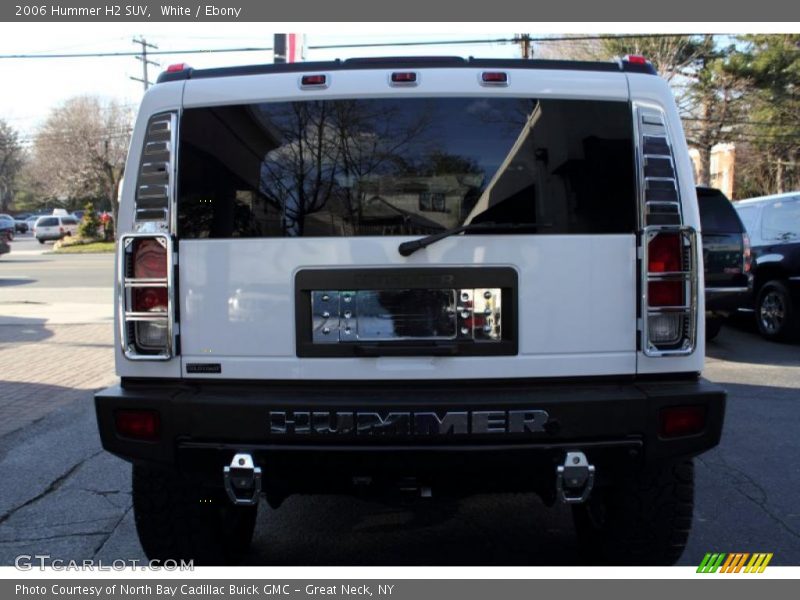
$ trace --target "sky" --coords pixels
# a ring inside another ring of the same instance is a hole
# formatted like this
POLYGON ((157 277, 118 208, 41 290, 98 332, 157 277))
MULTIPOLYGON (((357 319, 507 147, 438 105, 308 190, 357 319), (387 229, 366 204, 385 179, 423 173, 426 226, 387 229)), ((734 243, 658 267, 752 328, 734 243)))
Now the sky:
MULTIPOLYGON (((471 24, 413 23, 353 24, 305 23, 0 23, 0 55, 89 52, 128 52, 140 49, 131 39, 142 36, 162 51, 262 46, 271 48, 275 31, 305 33, 307 45, 409 41, 509 38, 522 30, 534 36, 565 33, 724 32, 752 30, 753 25, 731 24, 662 23, 648 24, 580 23, 509 23, 471 24)), ((20 132, 24 142, 29 142, 37 126, 43 122, 49 111, 71 97, 84 94, 112 98, 135 108, 141 100, 143 85, 129 77, 142 77, 141 63, 132 56, 111 58, 25 59, 0 59, 0 116, 20 132)), ((453 55, 498 58, 519 56, 519 46, 507 43, 326 50, 306 50, 306 60, 325 60, 358 56, 419 55, 453 55)), ((149 70, 153 81, 160 70, 171 64, 185 62, 196 68, 273 62, 272 52, 169 55, 153 57, 162 67, 149 70)), ((797 23, 758 23, 758 31, 798 31, 797 23)))
MULTIPOLYGON (((134 37, 143 37, 162 51, 205 48, 272 47, 274 31, 270 24, 149 23, 143 24, 18 24, 0 23, 0 55, 17 54, 108 52, 128 52, 140 50, 140 46, 131 42, 134 37)), ((84 94, 113 98, 134 106, 140 102, 144 84, 129 78, 142 76, 141 61, 129 56, 108 58, 26 59, 0 59, 0 115, 27 139, 52 108, 73 96, 84 94)), ((306 50, 306 60, 323 60, 359 56, 440 54, 493 57, 517 57, 520 51, 514 44, 481 44, 449 46, 323 50, 306 50)), ((475 39, 512 38, 514 31, 498 30, 489 34, 485 32, 399 33, 382 35, 306 33, 306 44, 319 45, 398 41, 475 39)), ((153 81, 162 69, 171 64, 185 62, 195 68, 213 67, 273 62, 272 51, 262 52, 152 56, 162 67, 150 67, 149 76, 153 81)))

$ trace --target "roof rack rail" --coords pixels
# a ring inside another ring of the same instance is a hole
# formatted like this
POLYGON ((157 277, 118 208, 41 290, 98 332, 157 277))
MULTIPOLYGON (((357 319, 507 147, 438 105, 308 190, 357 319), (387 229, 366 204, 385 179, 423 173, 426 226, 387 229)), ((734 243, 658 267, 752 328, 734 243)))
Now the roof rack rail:
POLYGON ((597 61, 549 60, 541 59, 487 59, 471 57, 467 59, 454 56, 403 56, 399 57, 382 57, 352 58, 344 60, 250 65, 207 69, 186 69, 170 72, 162 72, 157 79, 157 83, 182 80, 297 72, 351 70, 383 68, 488 68, 556 70, 568 70, 657 74, 651 63, 634 63, 621 59, 603 62, 597 61))

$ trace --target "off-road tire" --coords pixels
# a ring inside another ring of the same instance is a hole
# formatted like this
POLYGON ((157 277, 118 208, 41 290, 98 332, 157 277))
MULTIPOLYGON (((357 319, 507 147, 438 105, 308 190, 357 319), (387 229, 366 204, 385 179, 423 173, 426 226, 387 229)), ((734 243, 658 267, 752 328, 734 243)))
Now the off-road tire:
POLYGON ((681 556, 686 545, 692 522, 694 490, 694 463, 689 459, 676 462, 662 463, 624 475, 612 486, 596 489, 587 504, 573 506, 573 520, 581 548, 587 562, 591 564, 635 565, 673 565, 681 556))
POLYGON ((184 478, 176 471, 134 464, 132 479, 134 516, 137 531, 142 548, 149 559, 168 560, 193 560, 195 565, 226 565, 237 564, 250 544, 256 522, 257 506, 240 507, 232 505, 222 489, 203 487, 184 478))
POLYGON ((762 286, 758 293, 755 314, 759 333, 767 340, 783 342, 800 339, 800 315, 798 315, 798 307, 793 303, 791 294, 783 282, 776 280, 768 282, 762 286), (780 325, 772 329, 768 328, 762 320, 762 311, 765 302, 769 296, 772 296, 782 304, 783 312, 783 317, 780 325))

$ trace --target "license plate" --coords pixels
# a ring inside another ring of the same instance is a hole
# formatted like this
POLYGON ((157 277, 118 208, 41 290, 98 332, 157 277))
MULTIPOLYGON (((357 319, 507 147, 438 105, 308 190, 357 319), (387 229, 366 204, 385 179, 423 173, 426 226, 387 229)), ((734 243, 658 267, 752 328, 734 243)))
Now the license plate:
POLYGON ((502 292, 501 288, 433 289, 408 288, 375 290, 315 290, 311 291, 312 338, 314 344, 332 344, 352 342, 417 341, 466 341, 497 342, 502 339, 501 311, 502 307, 502 292))

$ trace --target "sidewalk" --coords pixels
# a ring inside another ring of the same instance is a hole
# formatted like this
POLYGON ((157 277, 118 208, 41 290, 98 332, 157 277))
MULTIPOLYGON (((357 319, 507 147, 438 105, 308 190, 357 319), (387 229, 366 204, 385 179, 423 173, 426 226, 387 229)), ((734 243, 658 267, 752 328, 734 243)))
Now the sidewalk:
POLYGON ((91 397, 91 391, 116 382, 113 352, 113 323, 55 324, 40 318, 20 318, 13 324, 14 319, 4 315, 0 324, 0 420, 0 437, 33 423, 61 406, 91 397))

